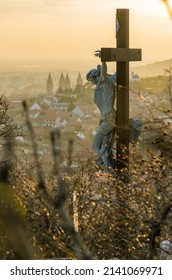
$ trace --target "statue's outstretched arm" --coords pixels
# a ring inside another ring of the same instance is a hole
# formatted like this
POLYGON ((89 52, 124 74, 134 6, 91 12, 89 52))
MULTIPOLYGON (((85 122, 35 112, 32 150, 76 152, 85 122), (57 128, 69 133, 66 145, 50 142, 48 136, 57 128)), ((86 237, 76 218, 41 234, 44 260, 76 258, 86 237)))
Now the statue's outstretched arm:
POLYGON ((101 77, 103 81, 106 80, 107 76, 107 66, 106 62, 102 62, 101 73, 101 77))
MULTIPOLYGON (((101 78, 103 81, 106 80, 107 76, 107 66, 106 62, 102 62, 101 69, 101 78)), ((101 58, 101 50, 97 50, 97 52, 96 50, 94 55, 100 58, 101 58)))

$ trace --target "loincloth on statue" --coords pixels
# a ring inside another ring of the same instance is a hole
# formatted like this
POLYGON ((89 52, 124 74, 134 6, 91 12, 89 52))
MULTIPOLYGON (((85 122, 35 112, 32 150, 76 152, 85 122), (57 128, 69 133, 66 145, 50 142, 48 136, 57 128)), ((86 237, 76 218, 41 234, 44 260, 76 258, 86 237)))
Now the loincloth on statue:
POLYGON ((113 130, 116 125, 115 126, 116 120, 116 111, 114 110, 112 111, 105 116, 105 117, 100 120, 100 126, 101 132, 103 135, 107 135, 113 130))

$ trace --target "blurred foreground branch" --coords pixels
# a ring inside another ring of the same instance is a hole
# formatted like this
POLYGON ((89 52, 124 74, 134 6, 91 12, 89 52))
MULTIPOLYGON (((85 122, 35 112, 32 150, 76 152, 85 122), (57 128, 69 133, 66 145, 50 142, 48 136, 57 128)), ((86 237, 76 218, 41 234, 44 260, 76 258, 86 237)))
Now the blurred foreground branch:
POLYGON ((167 9, 169 15, 172 20, 172 7, 170 5, 169 0, 162 0, 160 1, 164 2, 165 5, 167 9))

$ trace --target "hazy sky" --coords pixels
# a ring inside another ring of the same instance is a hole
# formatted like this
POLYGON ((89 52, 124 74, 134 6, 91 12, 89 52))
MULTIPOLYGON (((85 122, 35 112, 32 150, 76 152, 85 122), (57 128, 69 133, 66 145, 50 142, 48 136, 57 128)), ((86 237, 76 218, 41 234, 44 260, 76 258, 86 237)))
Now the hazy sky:
POLYGON ((105 47, 111 47, 115 46, 115 16, 117 8, 125 8, 130 9, 130 47, 135 48, 142 48, 143 56, 143 62, 156 61, 172 58, 172 21, 169 16, 165 7, 161 0, 0 0, 0 36, 1 40, 0 49, 0 59, 65 59, 96 59, 93 55, 95 50, 105 47))

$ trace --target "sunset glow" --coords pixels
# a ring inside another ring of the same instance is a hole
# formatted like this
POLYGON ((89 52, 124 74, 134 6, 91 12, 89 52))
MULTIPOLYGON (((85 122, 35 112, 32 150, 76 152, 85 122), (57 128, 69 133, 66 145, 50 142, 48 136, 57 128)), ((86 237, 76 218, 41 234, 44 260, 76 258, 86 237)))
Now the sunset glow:
MULTIPOLYGON (((172 21, 162 0, 157 0, 89 0, 85 1, 71 0, 66 0, 62 1, 58 0, 0 0, 0 4, 1 8, 0 13, 1 18, 0 22, 1 42, 1 46, 0 59, 92 59, 94 51, 102 47, 115 45, 115 16, 117 8, 125 8, 130 9, 130 47, 143 48, 143 62, 167 59, 172 57, 171 51, 172 49, 172 21)), ((169 1, 172 7, 172 0, 169 1)))

